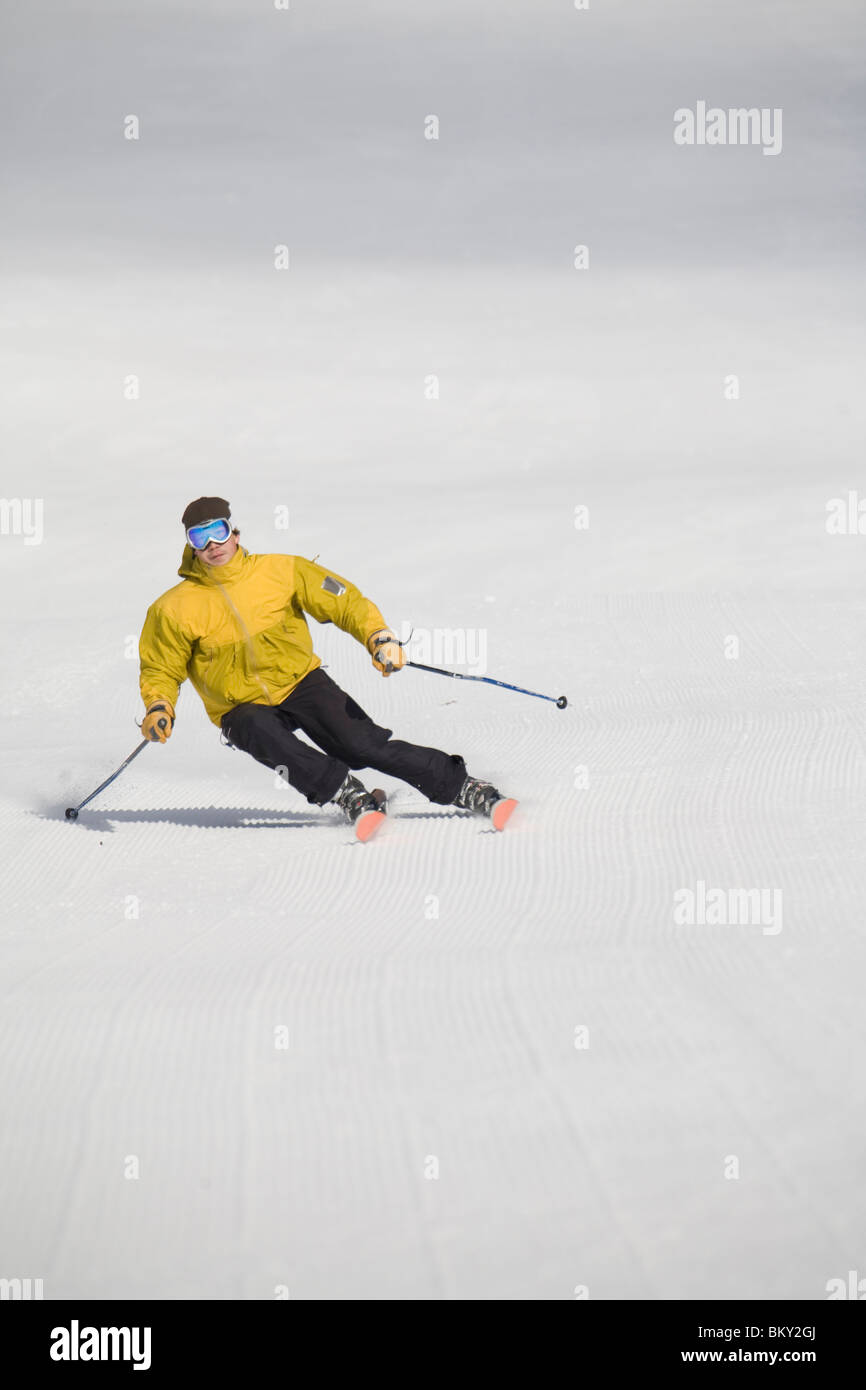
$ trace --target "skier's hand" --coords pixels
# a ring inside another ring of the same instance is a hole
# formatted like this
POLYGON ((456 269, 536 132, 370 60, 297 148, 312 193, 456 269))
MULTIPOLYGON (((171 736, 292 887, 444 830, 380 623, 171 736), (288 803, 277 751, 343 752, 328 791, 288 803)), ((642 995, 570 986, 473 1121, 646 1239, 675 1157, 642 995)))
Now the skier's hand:
POLYGON ((144 737, 156 742, 165 743, 171 734, 175 718, 175 713, 171 704, 166 701, 162 701, 149 706, 140 727, 144 737))
POLYGON ((375 667, 385 676, 399 670, 405 665, 406 657, 402 647, 396 635, 392 630, 386 628, 373 633, 368 640, 367 644, 375 667))

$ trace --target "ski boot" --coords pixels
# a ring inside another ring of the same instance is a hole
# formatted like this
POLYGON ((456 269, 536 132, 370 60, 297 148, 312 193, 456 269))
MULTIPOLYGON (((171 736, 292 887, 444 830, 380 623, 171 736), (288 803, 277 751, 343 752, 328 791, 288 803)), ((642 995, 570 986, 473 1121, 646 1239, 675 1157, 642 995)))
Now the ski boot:
POLYGON ((348 773, 346 779, 332 800, 342 810, 347 821, 355 827, 356 836, 359 841, 366 842, 376 833, 385 818, 386 793, 379 788, 370 793, 357 778, 348 773))
POLYGON ((490 783, 467 776, 452 805, 457 807, 488 818, 495 830, 502 830, 517 805, 516 799, 506 798, 490 783))

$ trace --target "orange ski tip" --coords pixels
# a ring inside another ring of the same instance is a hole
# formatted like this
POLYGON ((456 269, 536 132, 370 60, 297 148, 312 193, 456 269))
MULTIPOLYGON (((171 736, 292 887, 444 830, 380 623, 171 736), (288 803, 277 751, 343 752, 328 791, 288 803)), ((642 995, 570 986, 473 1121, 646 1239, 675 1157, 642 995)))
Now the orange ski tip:
POLYGON ((497 802, 492 811, 491 818, 494 828, 499 831, 503 829, 511 816, 518 803, 515 799, 504 799, 497 802))
POLYGON ((381 823, 387 818, 383 811, 369 811, 362 814, 356 823, 356 838, 362 842, 366 842, 376 833, 381 823))

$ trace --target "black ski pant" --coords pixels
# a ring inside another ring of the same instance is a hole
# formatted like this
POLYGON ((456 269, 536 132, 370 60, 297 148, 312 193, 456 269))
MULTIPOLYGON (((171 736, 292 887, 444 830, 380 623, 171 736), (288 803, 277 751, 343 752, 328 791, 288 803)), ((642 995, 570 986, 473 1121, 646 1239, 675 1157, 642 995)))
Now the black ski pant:
POLYGON ((241 703, 222 716, 221 727, 229 745, 242 750, 273 770, 280 769, 282 776, 311 803, 322 805, 333 799, 350 769, 373 768, 409 783, 434 803, 451 804, 467 775, 463 757, 392 738, 392 731, 379 726, 319 667, 303 678, 282 703, 272 706, 255 703, 241 703), (295 735, 299 729, 319 746, 315 749, 295 735))

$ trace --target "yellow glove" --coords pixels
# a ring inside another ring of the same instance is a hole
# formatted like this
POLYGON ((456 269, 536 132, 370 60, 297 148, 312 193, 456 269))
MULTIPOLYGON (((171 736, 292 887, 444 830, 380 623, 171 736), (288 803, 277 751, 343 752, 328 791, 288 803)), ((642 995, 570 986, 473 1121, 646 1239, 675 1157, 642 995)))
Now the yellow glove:
POLYGON ((376 667, 385 677, 400 669, 406 664, 406 656, 395 634, 392 630, 385 628, 371 634, 367 641, 367 645, 372 657, 373 663, 376 667))
POLYGON ((165 743, 171 734, 175 717, 174 709, 166 700, 153 704, 148 707, 141 725, 141 731, 144 737, 156 742, 165 743))

